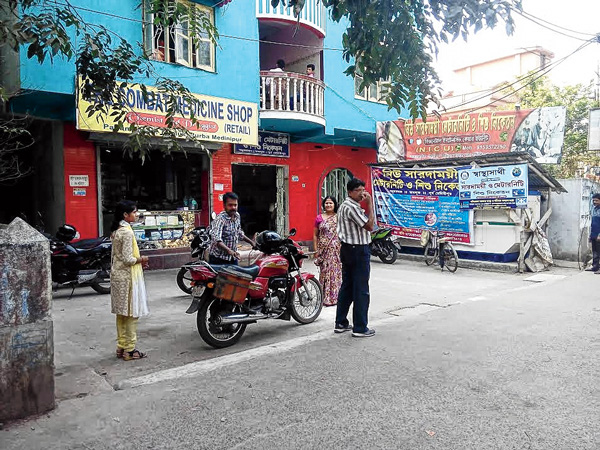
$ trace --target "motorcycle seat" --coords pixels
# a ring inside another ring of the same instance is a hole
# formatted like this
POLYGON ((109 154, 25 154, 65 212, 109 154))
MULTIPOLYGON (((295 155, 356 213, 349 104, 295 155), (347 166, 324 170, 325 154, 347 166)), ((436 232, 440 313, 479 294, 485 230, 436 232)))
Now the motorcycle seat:
POLYGON ((260 269, 261 268, 257 265, 246 267, 242 267, 235 265, 210 265, 214 270, 218 272, 224 269, 228 269, 249 275, 254 279, 258 274, 260 269))
POLYGON ((79 253, 84 253, 96 249, 106 242, 106 238, 95 238, 93 239, 84 239, 74 243, 69 244, 79 253))

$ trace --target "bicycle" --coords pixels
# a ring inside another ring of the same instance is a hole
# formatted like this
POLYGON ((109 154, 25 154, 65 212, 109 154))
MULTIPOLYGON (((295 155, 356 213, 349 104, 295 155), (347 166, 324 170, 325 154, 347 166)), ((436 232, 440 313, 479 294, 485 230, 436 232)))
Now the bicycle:
POLYGON ((425 229, 424 233, 428 233, 427 241, 425 245, 425 250, 424 254, 425 258, 425 263, 430 267, 437 259, 442 271, 445 267, 452 273, 456 272, 458 265, 458 255, 452 244, 445 236, 445 234, 435 230, 431 231, 425 229))

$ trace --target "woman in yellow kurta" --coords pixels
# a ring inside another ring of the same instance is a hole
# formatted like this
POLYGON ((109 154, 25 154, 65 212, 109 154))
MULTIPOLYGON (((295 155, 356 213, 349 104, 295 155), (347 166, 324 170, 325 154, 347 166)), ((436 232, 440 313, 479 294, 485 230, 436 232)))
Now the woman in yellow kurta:
POLYGON ((112 252, 111 277, 111 307, 112 313, 116 314, 117 336, 117 347, 116 354, 118 358, 122 358, 127 361, 146 357, 147 355, 136 348, 137 319, 149 313, 147 302, 142 266, 148 263, 148 256, 140 256, 136 240, 130 224, 136 221, 138 215, 136 205, 133 201, 123 200, 116 205, 115 216, 111 226, 112 252))

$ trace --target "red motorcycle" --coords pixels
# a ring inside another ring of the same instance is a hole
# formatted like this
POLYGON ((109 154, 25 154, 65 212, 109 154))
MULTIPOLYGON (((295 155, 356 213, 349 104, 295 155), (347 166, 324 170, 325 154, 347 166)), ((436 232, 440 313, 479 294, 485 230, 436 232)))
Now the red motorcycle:
POLYGON ((288 320, 292 317, 301 324, 311 323, 320 315, 322 308, 322 287, 313 274, 301 272, 302 260, 307 257, 296 242, 289 238, 295 234, 295 229, 291 229, 289 237, 284 238, 272 231, 264 231, 256 237, 257 249, 264 254, 257 260, 256 265, 245 267, 230 265, 211 265, 203 261, 190 268, 192 280, 192 303, 186 312, 190 314, 197 312, 197 326, 199 334, 205 342, 216 348, 228 347, 239 341, 245 331, 247 325, 265 319, 279 319, 288 320))

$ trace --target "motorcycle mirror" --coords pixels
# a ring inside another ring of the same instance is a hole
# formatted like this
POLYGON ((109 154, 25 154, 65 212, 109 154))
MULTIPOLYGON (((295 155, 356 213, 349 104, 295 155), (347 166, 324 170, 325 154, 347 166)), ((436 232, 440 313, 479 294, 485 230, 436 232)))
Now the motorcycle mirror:
POLYGON ((214 220, 217 218, 217 214, 213 211, 211 214, 211 219, 214 220))
POLYGON ((77 231, 75 234, 74 239, 80 239, 80 233, 77 231))
POLYGON ((295 235, 297 231, 295 228, 293 228, 289 231, 289 235, 290 237, 295 235))

